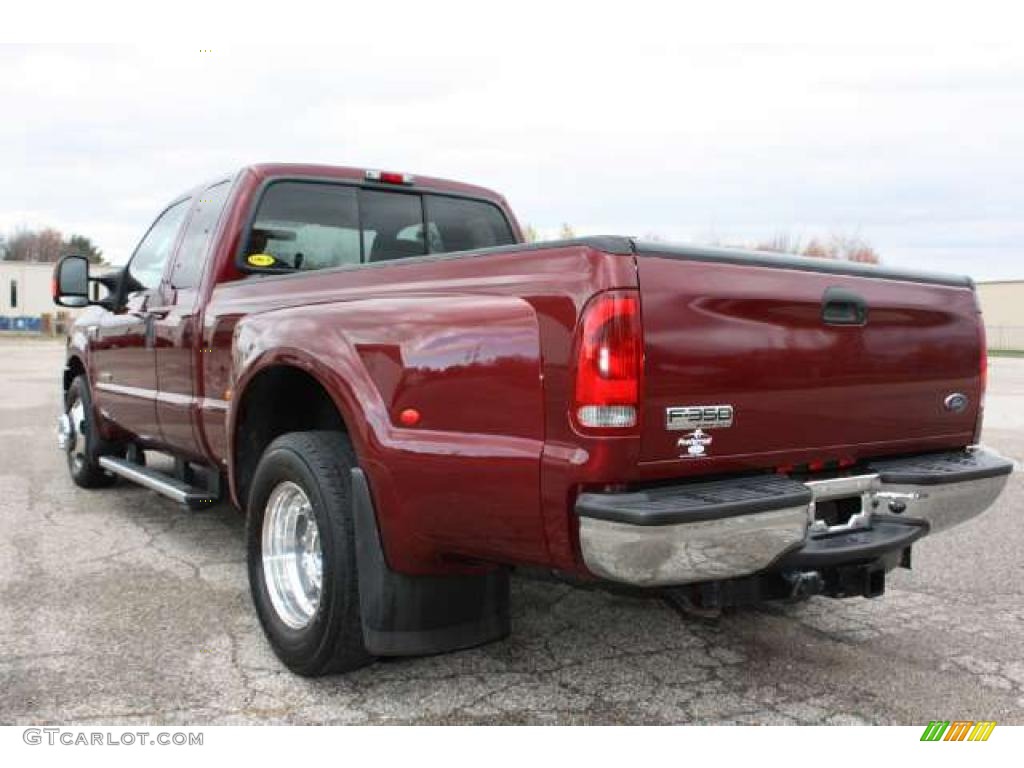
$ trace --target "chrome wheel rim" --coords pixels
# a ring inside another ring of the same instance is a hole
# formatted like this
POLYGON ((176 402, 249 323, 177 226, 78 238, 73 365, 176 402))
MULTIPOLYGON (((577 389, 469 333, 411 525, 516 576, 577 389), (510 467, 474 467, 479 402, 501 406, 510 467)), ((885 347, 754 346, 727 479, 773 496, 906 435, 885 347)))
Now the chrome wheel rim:
POLYGON ((322 590, 322 554, 319 530, 310 501, 302 488, 291 481, 283 481, 274 488, 265 506, 262 533, 262 558, 264 583, 275 611, 282 622, 294 629, 301 629, 311 622, 319 607, 322 590))
POLYGON ((71 434, 68 449, 69 458, 75 471, 81 469, 85 462, 86 441, 85 436, 85 413, 84 406, 81 400, 76 400, 68 410, 68 417, 70 421, 71 434))

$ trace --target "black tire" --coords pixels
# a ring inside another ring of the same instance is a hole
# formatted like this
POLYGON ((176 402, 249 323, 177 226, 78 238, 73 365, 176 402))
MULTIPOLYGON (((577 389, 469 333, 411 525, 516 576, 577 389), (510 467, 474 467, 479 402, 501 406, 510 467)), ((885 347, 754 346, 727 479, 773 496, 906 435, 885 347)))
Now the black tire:
POLYGON ((356 669, 374 661, 364 646, 360 612, 350 472, 357 462, 347 434, 331 431, 287 433, 273 441, 263 454, 255 472, 248 501, 247 528, 247 548, 250 589, 258 616, 273 650, 285 665, 295 673, 310 677, 356 669), (263 533, 268 501, 276 488, 287 481, 298 485, 307 497, 318 527, 322 565, 321 593, 315 613, 305 626, 295 628, 284 621, 272 602, 263 563, 263 533))
POLYGON ((92 400, 86 377, 80 374, 72 382, 65 395, 65 411, 71 419, 72 410, 77 403, 82 404, 82 418, 79 424, 72 425, 75 431, 81 431, 84 438, 84 450, 76 450, 74 444, 66 451, 66 455, 69 471, 74 482, 82 488, 97 488, 108 487, 114 484, 117 478, 101 468, 98 463, 99 456, 110 452, 110 446, 100 437, 96 423, 92 400))

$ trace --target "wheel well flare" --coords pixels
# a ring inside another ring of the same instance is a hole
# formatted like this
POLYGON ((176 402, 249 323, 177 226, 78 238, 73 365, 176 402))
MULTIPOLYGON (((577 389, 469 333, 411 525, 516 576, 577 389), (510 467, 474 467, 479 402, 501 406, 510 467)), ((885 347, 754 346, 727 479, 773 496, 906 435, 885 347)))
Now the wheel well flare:
POLYGON ((271 442, 282 434, 299 431, 323 430, 348 431, 335 403, 323 385, 309 373, 291 366, 273 366, 258 373, 246 386, 237 407, 233 443, 233 485, 238 503, 244 508, 247 504, 247 496, 256 467, 264 451, 271 442))

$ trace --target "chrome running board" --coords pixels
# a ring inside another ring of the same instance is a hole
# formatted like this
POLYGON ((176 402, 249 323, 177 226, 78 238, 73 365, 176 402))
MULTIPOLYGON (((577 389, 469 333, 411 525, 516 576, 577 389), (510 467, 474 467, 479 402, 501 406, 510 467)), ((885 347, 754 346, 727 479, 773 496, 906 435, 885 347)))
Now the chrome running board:
POLYGON ((99 465, 105 470, 158 493, 178 503, 183 504, 192 509, 214 505, 218 500, 217 495, 200 488, 188 484, 166 474, 140 465, 125 459, 102 455, 99 459, 99 465))

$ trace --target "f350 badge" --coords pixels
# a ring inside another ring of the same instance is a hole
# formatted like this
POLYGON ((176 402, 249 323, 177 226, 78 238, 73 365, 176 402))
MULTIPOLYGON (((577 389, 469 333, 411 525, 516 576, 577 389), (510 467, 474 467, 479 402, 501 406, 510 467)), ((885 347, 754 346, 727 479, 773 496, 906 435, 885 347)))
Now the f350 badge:
POLYGON ((698 428, 692 432, 685 435, 677 440, 677 446, 682 452, 683 458, 699 458, 704 456, 713 439, 709 434, 698 428))
POLYGON ((700 405, 667 407, 665 413, 665 426, 668 431, 681 430, 727 428, 732 426, 734 417, 734 407, 728 403, 718 405, 700 405))

